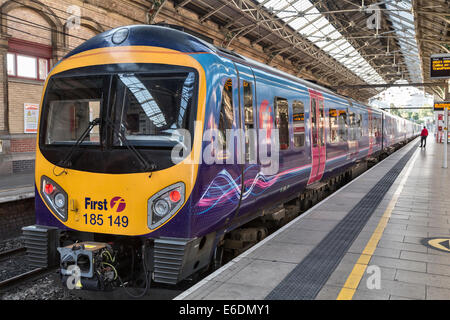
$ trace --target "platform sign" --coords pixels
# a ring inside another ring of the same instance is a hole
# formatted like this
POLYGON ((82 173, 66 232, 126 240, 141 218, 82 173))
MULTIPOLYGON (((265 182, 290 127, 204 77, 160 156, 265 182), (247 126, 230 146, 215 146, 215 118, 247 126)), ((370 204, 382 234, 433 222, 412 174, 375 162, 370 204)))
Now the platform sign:
POLYGON ((330 109, 329 112, 330 117, 337 117, 344 114, 345 116, 346 112, 345 110, 330 109))
POLYGON ((450 101, 441 101, 439 102, 434 102, 434 111, 444 111, 444 109, 450 110, 450 101))
POLYGON ((38 122, 39 112, 39 104, 28 103, 24 103, 24 133, 37 133, 38 122))
POLYGON ((296 121, 304 121, 304 113, 294 113, 293 116, 293 120, 296 121))
POLYGON ((450 54, 435 54, 430 56, 430 78, 433 79, 450 79, 450 54))

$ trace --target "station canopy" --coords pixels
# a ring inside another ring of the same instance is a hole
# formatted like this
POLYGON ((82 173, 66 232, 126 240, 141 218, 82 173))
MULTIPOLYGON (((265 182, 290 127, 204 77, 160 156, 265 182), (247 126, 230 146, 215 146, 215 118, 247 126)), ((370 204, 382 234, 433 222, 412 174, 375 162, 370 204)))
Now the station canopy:
POLYGON ((446 0, 387 0, 381 1, 365 0, 175 0, 175 8, 185 7, 199 14, 201 23, 209 19, 218 24, 225 36, 221 46, 231 50, 239 51, 237 43, 245 36, 253 47, 257 45, 262 47, 265 57, 263 62, 331 88, 340 93, 359 100, 367 100, 382 91, 390 84, 399 82, 412 84, 421 88, 421 83, 429 93, 442 92, 441 82, 431 85, 429 77, 429 58, 431 54, 450 51, 450 32, 449 23, 450 2, 446 0))

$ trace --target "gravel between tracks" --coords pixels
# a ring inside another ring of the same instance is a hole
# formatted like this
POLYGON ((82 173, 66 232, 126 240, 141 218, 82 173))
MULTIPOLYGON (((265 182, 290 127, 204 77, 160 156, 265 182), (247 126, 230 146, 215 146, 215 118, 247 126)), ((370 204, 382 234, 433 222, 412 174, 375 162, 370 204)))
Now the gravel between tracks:
MULTIPOLYGON (((54 272, 45 276, 32 281, 27 281, 4 292, 0 293, 0 300, 68 300, 79 299, 70 293, 64 290, 61 285, 59 275, 55 272, 54 272)), ((20 254, 4 260, 0 262, 0 281, 2 281, 21 274, 22 273, 35 269, 29 265, 25 254, 20 254)), ((22 247, 23 243, 21 237, 17 237, 0 241, 0 252, 2 252, 17 248, 22 247)))
POLYGON ((22 237, 14 237, 16 238, 12 238, 0 241, 0 252, 7 251, 13 249, 20 248, 18 247, 23 247, 23 242, 21 238, 22 237))
POLYGON ((17 255, 7 259, 0 262, 0 281, 3 281, 31 270, 36 268, 29 266, 25 253, 21 255, 17 255))
POLYGON ((36 280, 27 282, 9 290, 9 291, 3 294, 0 294, 0 300, 76 300, 80 299, 72 294, 67 290, 63 289, 60 283, 59 275, 55 272, 54 272, 36 280))

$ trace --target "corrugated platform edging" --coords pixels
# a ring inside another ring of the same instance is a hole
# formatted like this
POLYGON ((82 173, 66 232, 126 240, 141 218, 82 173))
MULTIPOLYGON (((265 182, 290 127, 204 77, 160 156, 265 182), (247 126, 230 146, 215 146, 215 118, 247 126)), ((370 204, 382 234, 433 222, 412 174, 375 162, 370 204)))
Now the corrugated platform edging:
POLYGON ((277 287, 273 289, 265 299, 268 300, 310 300, 314 299, 325 284, 353 243, 396 179, 417 148, 413 146, 398 162, 394 167, 390 169, 364 197, 351 210, 311 252, 279 283, 277 287))

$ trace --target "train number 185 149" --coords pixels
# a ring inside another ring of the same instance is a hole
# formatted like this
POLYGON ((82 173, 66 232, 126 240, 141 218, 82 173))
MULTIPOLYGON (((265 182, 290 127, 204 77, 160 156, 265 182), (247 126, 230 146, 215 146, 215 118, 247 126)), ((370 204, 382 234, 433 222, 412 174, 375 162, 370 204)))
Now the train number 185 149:
POLYGON ((105 223, 111 227, 114 226, 126 228, 128 225, 128 217, 126 216, 118 216, 112 217, 114 216, 110 215, 106 217, 105 218, 103 214, 85 214, 83 215, 84 219, 84 223, 87 224, 101 226, 105 223))

